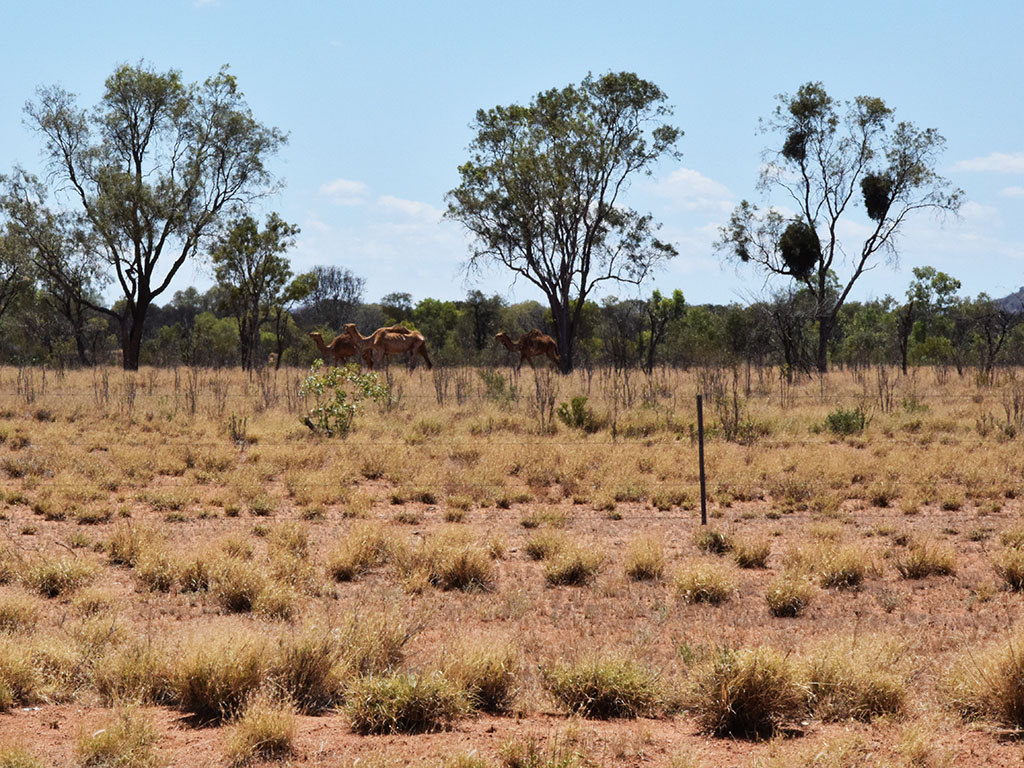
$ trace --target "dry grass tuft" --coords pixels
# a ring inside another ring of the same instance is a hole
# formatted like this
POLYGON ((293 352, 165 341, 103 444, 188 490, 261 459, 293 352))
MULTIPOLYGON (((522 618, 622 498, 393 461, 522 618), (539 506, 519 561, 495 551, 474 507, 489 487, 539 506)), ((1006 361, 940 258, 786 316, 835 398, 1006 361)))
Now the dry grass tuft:
POLYGON ((721 649, 712 657, 692 670, 687 704, 703 731, 718 736, 753 738, 774 736, 785 724, 801 719, 807 713, 807 690, 800 680, 796 665, 789 657, 769 648, 741 649, 721 649))
POLYGON ((265 693, 258 693, 249 700, 242 715, 233 723, 228 738, 226 752, 230 764, 235 766, 257 761, 284 760, 296 750, 294 745, 297 729, 295 707, 289 703, 277 700, 265 693))
POLYGON ((546 583, 551 586, 586 586, 592 583, 604 562, 604 556, 602 552, 588 551, 578 545, 567 545, 566 548, 547 561, 544 571, 546 583))
POLYGON ((798 617, 810 603, 818 589, 806 574, 792 570, 787 570, 777 576, 770 584, 765 596, 769 609, 774 616, 781 617, 798 617))
POLYGON ((408 673, 396 673, 386 675, 357 678, 346 690, 345 712, 354 732, 361 734, 388 734, 395 733, 412 734, 444 730, 450 727, 456 720, 469 712, 469 704, 465 692, 440 673, 420 676, 408 673))
POLYGON ((23 583, 45 597, 52 598, 69 594, 92 581, 96 576, 96 569, 93 564, 79 557, 39 557, 26 563, 20 577, 23 583))
POLYGON ((897 553, 893 560, 894 566, 904 579, 919 579, 934 575, 953 575, 956 571, 956 556, 952 548, 934 541, 919 541, 913 543, 904 551, 897 553))
POLYGON ((245 702, 264 682, 268 659, 266 643, 258 636, 221 632, 196 638, 180 653, 172 683, 180 707, 202 721, 216 721, 233 717, 245 702))
POLYGON ((757 540, 749 539, 736 539, 732 549, 732 556, 734 561, 739 567, 747 569, 762 569, 767 568, 767 562, 771 552, 771 541, 767 539, 757 540))
POLYGON ((47 765, 41 760, 37 758, 30 752, 20 745, 8 745, 0 746, 0 768, 47 768, 47 765))
POLYGON ((1024 549, 1014 547, 1005 549, 992 558, 992 566, 996 573, 1005 583, 1008 589, 1019 592, 1024 590, 1024 549))
POLYGON ((29 632, 35 628, 39 620, 41 611, 38 599, 21 592, 5 592, 0 595, 0 632, 13 633, 29 632))
POLYGON ((704 603, 717 605, 731 599, 736 592, 736 585, 731 570, 715 562, 697 562, 684 568, 676 574, 674 586, 676 594, 687 603, 704 603))
POLYGON ((660 676, 634 660, 616 655, 587 656, 573 662, 556 664, 542 670, 543 683, 546 690, 571 713, 590 718, 632 718, 653 714, 661 699, 660 676))
POLYGON ((93 683, 102 700, 109 706, 121 702, 134 702, 146 704, 170 704, 175 697, 171 660, 167 653, 148 642, 139 641, 120 646, 103 657, 93 673, 93 683))
POLYGON ((961 656, 943 680, 948 701, 961 716, 969 720, 989 719, 1015 729, 1024 728, 1024 631, 1017 629, 1003 639, 994 642, 979 650, 969 649, 961 656))
POLYGON ((660 579, 663 575, 665 564, 664 547, 658 538, 648 535, 640 535, 631 540, 627 546, 624 569, 627 577, 635 581, 643 581, 660 579))
POLYGON ((375 521, 357 521, 346 537, 342 539, 327 558, 327 571, 333 579, 340 582, 353 581, 374 568, 385 565, 389 560, 392 549, 391 537, 384 525, 375 521))
POLYGON ((465 691, 473 708, 493 714, 509 711, 515 696, 521 664, 519 647, 513 641, 485 638, 474 641, 457 642, 443 665, 444 676, 465 691))
POLYGON ((727 533, 714 528, 706 527, 701 527, 694 534, 694 542, 698 549, 709 554, 723 555, 729 552, 733 549, 735 543, 733 537, 727 533))
POLYGON ((804 662, 804 676, 809 689, 811 706, 815 716, 825 721, 835 721, 853 719, 866 721, 882 715, 899 716, 905 711, 907 694, 907 679, 900 667, 905 651, 904 645, 893 637, 877 636, 834 637, 823 642, 810 652, 804 662))
POLYGON ((120 710, 100 729, 90 734, 83 732, 79 737, 76 749, 77 758, 82 768, 149 768, 162 764, 158 755, 154 750, 157 737, 153 723, 138 710, 128 707, 120 710))

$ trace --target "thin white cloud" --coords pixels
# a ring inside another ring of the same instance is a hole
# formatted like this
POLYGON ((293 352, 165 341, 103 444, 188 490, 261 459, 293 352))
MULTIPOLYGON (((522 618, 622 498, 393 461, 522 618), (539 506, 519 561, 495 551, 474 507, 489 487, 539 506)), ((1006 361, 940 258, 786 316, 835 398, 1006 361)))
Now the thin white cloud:
POLYGON ((954 168, 959 171, 985 172, 996 173, 1024 173, 1024 152, 1014 152, 1010 153, 994 152, 987 156, 963 160, 955 164, 954 168))
POLYGON ((431 222, 440 222, 442 217, 442 211, 426 203, 404 199, 388 195, 378 197, 377 203, 383 210, 399 212, 409 217, 431 222))
POLYGON ((707 177, 695 170, 686 168, 678 168, 667 177, 655 183, 653 189, 656 194, 669 200, 671 206, 685 210, 699 211, 728 212, 733 206, 732 196, 726 186, 707 177))
POLYGON ((351 206, 364 204, 369 191, 367 185, 362 182, 339 178, 322 184, 318 192, 330 200, 333 204, 341 206, 351 206))
POLYGON ((999 194, 1004 197, 1016 198, 1019 197, 1024 197, 1024 187, 1018 186, 1013 186, 1002 189, 999 194))

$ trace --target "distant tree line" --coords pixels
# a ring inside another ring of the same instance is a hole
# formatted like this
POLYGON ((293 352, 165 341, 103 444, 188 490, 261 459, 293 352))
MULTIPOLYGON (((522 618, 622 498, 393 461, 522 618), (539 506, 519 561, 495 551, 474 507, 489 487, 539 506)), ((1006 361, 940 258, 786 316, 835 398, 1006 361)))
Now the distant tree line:
MULTIPOLYGON (((419 299, 398 291, 369 302, 365 295, 365 280, 342 266, 322 266, 292 278, 285 258, 277 265, 287 276, 276 281, 279 292, 248 319, 240 319, 239 285, 225 280, 202 292, 193 287, 175 292, 168 304, 151 306, 140 345, 139 364, 161 366, 195 365, 221 367, 307 366, 320 355, 308 334, 319 330, 328 340, 351 321, 365 334, 379 327, 399 323, 423 332, 436 365, 512 365, 518 360, 494 340, 500 330, 514 338, 534 327, 552 333, 551 309, 538 301, 513 302, 472 289, 462 300, 419 299)), ((747 305, 686 305, 681 290, 665 295, 656 290, 647 298, 608 297, 584 303, 580 311, 574 366, 648 370, 661 366, 769 366, 789 376, 814 373, 818 366, 817 299, 806 289, 787 288, 747 305)), ((849 367, 880 365, 944 367, 961 373, 976 370, 990 377, 998 366, 1024 365, 1024 315, 983 294, 971 299, 958 294, 960 281, 930 267, 916 268, 903 297, 844 302, 827 346, 830 365, 849 367)), ((119 325, 114 317, 87 307, 69 313, 43 280, 24 272, 17 286, 7 289, 0 318, 0 361, 6 364, 44 364, 69 367, 96 364, 121 364, 119 325)))

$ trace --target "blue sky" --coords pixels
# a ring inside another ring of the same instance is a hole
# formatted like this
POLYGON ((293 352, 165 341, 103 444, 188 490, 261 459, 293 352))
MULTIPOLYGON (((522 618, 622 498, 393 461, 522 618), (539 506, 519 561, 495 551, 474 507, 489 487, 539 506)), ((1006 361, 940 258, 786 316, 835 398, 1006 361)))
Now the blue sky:
MULTIPOLYGON (((324 263, 344 266, 367 279, 367 301, 398 289, 421 298, 459 299, 472 287, 515 300, 541 298, 533 287, 495 270, 467 284, 461 269, 467 254, 467 242, 458 225, 440 219, 445 193, 457 184, 457 166, 466 159, 476 109, 527 101, 541 90, 577 82, 588 73, 629 70, 660 85, 675 108, 674 123, 684 131, 681 160, 666 162, 633 183, 625 202, 662 222, 662 233, 681 253, 641 290, 682 288, 689 303, 748 301, 762 292, 765 279, 752 268, 724 264, 711 248, 718 228, 741 198, 754 199, 761 152, 769 138, 757 134, 758 119, 771 113, 775 95, 819 79, 834 97, 879 96, 896 109, 897 118, 940 130, 948 142, 938 170, 967 193, 961 216, 942 223, 921 215, 904 229, 897 269, 883 263, 860 280, 853 297, 903 296, 914 266, 932 265, 961 279, 965 294, 1004 295, 1024 285, 1024 56, 1024 3, 992 0, 972 5, 944 0, 841 3, 809 2, 502 2, 265 2, 261 0, 181 0, 69 3, 43 0, 4 7, 5 45, 0 48, 0 173, 17 162, 39 171, 41 142, 23 125, 22 107, 39 85, 58 83, 79 95, 83 105, 97 103, 104 80, 119 63, 145 61, 160 69, 179 68, 187 81, 200 81, 229 63, 258 119, 289 132, 289 143, 272 164, 286 187, 265 205, 303 229, 291 257, 296 272, 324 263)), ((210 285, 209 269, 197 264, 174 287, 210 285)), ((622 287, 619 296, 637 295, 634 288, 622 287)))

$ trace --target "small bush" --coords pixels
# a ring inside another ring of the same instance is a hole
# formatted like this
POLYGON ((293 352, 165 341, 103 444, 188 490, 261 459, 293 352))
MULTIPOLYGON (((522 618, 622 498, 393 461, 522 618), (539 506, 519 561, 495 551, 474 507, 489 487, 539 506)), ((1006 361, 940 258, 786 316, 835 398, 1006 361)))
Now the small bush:
POLYGON ((692 671, 690 688, 687 693, 688 706, 695 715, 702 730, 713 735, 748 738, 774 736, 785 723, 800 719, 807 713, 807 691, 800 681, 794 664, 788 657, 768 648, 731 650, 723 649, 692 671))
POLYGON ((157 738, 153 725, 143 714, 132 708, 123 708, 104 727, 90 734, 84 732, 80 735, 75 753, 82 768, 146 768, 159 765, 160 761, 153 748, 157 738))
POLYGON ((294 743, 297 729, 295 709, 290 703, 277 701, 265 694, 256 694, 248 703, 242 716, 232 725, 227 742, 227 756, 231 765, 240 765, 259 760, 280 760, 286 758, 294 752, 294 743))
POLYGON ((664 548, 660 540, 652 536, 638 536, 629 542, 626 553, 625 564, 625 572, 627 577, 635 581, 642 581, 659 579, 663 575, 665 563, 664 548))
POLYGON ((851 435, 863 432, 868 422, 868 418, 863 408, 859 406, 854 409, 837 409, 826 416, 824 424, 826 429, 836 435, 851 435))
POLYGON ((551 586, 586 586, 594 580, 604 561, 603 555, 598 552, 588 552, 577 546, 569 546, 547 562, 544 573, 547 584, 551 586))
POLYGON ((423 676, 405 673, 358 678, 346 691, 345 711, 352 729, 359 734, 387 734, 396 733, 413 734, 448 729, 454 721, 468 712, 469 704, 463 691, 439 673, 423 676))
POLYGON ((905 551, 898 554, 894 559, 894 566, 904 579, 919 579, 934 575, 950 575, 956 573, 956 557, 954 552, 950 547, 931 542, 922 541, 911 544, 905 551))
POLYGON ((445 676, 467 693, 472 706, 476 709, 493 714, 508 711, 514 697, 520 665, 518 648, 511 642, 494 642, 486 639, 474 642, 464 642, 457 645, 444 667, 445 676))
POLYGON ((675 578, 675 590, 677 595, 688 603, 704 603, 716 605, 729 600, 736 591, 735 583, 730 572, 716 563, 698 563, 681 570, 675 578))
POLYGON ((556 414, 560 421, 568 427, 581 430, 587 433, 598 432, 604 425, 604 420, 595 415, 591 409, 587 407, 588 398, 584 396, 575 396, 568 402, 563 402, 557 407, 556 414))
POLYGON ((731 551, 734 545, 734 540, 730 535, 722 531, 712 528, 702 526, 694 533, 694 544, 702 551, 711 554, 721 555, 731 551))
POLYGON ((786 571, 775 578, 768 588, 766 595, 766 599, 769 609, 774 616, 781 617, 795 617, 801 614, 813 598, 816 588, 806 575, 793 571, 786 571))
POLYGON ((605 656, 584 658, 572 663, 556 665, 542 671, 544 687, 570 712, 585 717, 602 719, 620 717, 633 718, 653 713, 660 698, 659 676, 635 661, 619 657, 605 656))

